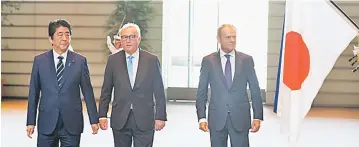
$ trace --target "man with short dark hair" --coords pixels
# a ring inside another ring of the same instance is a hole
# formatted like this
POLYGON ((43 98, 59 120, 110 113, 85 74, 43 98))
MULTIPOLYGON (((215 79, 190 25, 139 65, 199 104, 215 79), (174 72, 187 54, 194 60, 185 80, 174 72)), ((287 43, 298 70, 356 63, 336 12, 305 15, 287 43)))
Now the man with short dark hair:
POLYGON ((71 41, 72 29, 70 23, 66 20, 62 19, 58 19, 49 23, 48 32, 49 39, 52 49, 35 57, 32 69, 29 91, 27 117, 27 134, 31 139, 36 123, 37 110, 39 110, 37 124, 38 132, 37 147, 59 147, 59 140, 63 146, 79 147, 81 135, 84 125, 82 107, 82 101, 80 97, 80 87, 85 100, 93 134, 97 134, 98 128, 98 115, 93 90, 91 83, 86 57, 68 50, 71 41))

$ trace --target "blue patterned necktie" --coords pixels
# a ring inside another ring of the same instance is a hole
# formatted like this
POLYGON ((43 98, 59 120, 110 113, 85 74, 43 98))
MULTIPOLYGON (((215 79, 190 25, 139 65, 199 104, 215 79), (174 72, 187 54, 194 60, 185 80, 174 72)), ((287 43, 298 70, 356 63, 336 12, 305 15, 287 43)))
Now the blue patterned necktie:
POLYGON ((225 54, 227 55, 224 55, 227 59, 225 67, 225 77, 228 88, 230 88, 232 85, 232 72, 230 59, 230 55, 229 54, 225 54))
POLYGON ((134 84, 133 77, 133 60, 131 59, 135 58, 131 55, 131 56, 126 57, 128 58, 128 61, 127 66, 129 78, 132 89, 134 84))
POLYGON ((57 69, 56 72, 57 78, 58 86, 61 86, 61 81, 63 76, 64 66, 62 60, 65 58, 61 56, 58 57, 59 61, 57 65, 57 69))

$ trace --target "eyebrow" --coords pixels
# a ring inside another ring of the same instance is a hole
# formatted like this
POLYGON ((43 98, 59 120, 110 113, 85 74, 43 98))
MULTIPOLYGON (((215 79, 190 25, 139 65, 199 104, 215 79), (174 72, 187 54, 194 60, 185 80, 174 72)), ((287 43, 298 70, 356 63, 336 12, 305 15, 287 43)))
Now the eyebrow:
POLYGON ((127 36, 136 35, 137 37, 137 34, 125 34, 120 36, 127 36))
POLYGON ((64 32, 58 32, 58 34, 63 33, 71 33, 68 31, 64 32))

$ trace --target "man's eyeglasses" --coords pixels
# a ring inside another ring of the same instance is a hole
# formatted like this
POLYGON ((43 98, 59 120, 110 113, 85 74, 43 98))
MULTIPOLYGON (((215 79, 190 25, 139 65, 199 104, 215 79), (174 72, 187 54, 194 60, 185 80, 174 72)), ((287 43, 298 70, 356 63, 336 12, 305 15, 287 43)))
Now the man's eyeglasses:
POLYGON ((137 36, 135 35, 125 35, 121 36, 121 39, 126 39, 124 40, 131 39, 132 40, 137 38, 137 36))

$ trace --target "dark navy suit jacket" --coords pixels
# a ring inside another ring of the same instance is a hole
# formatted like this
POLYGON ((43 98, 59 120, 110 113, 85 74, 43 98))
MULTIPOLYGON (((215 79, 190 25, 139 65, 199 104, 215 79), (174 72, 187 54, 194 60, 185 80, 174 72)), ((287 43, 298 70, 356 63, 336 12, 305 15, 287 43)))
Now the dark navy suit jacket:
POLYGON ((51 134, 55 129, 60 114, 61 114, 61 118, 68 133, 73 134, 82 134, 84 123, 83 119, 82 102, 80 95, 80 87, 83 94, 89 116, 90 124, 98 124, 98 115, 92 86, 90 81, 90 77, 86 57, 80 55, 69 50, 67 54, 67 58, 63 74, 63 79, 60 87, 58 86, 55 67, 53 51, 51 50, 35 57, 32 70, 29 91, 27 118, 27 125, 36 125, 36 120, 37 112, 39 113, 37 124, 38 132, 42 134, 51 134))

